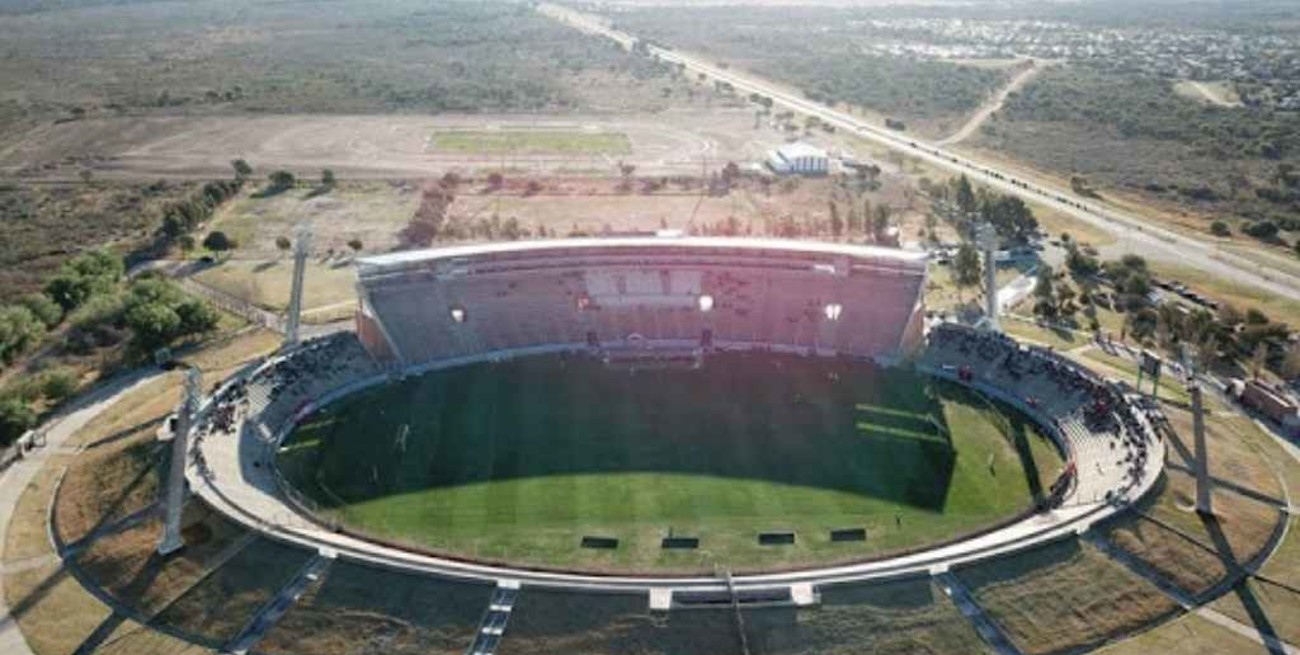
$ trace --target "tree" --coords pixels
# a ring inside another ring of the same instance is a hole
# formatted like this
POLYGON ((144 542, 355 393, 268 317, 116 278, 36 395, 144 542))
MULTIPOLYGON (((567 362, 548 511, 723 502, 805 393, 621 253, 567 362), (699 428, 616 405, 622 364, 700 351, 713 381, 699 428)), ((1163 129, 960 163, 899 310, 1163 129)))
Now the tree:
POLYGON ((126 324, 133 332, 138 346, 145 351, 151 351, 166 345, 180 332, 182 323, 180 317, 176 311, 162 302, 143 302, 130 307, 124 314, 126 324))
POLYGON ((352 238, 347 243, 348 247, 355 252, 358 252, 363 249, 364 245, 361 239, 357 238, 352 238))
POLYGON ((828 201, 830 217, 830 228, 833 237, 837 239, 841 237, 844 229, 844 223, 840 216, 838 206, 834 200, 828 201))
POLYGON ((285 236, 278 236, 275 240, 276 247, 282 254, 290 250, 292 246, 291 240, 285 236))
POLYGON ((1277 238, 1280 230, 1277 224, 1272 221, 1264 220, 1248 224, 1242 231, 1252 237, 1262 240, 1268 241, 1277 238))
POLYGON ((35 425, 36 421, 36 414, 27 404, 17 397, 9 396, 0 399, 0 444, 7 445, 12 443, 35 425))
POLYGON ((48 296, 40 293, 32 293, 24 296, 19 300, 19 304, 27 308, 47 329, 55 326, 63 319, 63 312, 62 307, 48 296))
POLYGON ((231 165, 234 171, 236 180, 245 180, 253 174, 254 170, 244 159, 236 159, 231 162, 231 165))
POLYGON ((1035 314, 1047 320, 1055 320, 1059 315, 1054 279, 1054 272, 1049 265, 1043 264, 1040 268, 1034 290, 1034 294, 1036 301, 1033 309, 1035 314))
POLYGON ((186 299, 175 307, 175 311, 180 320, 180 326, 177 336, 209 333, 216 329, 220 318, 217 312, 207 303, 197 299, 186 299))
POLYGON ((221 231, 213 231, 206 236, 202 244, 207 249, 216 253, 220 253, 235 249, 238 245, 236 241, 221 231))
POLYGON ((62 401, 74 393, 78 384, 78 376, 72 371, 66 368, 47 372, 41 376, 40 384, 42 396, 48 400, 54 402, 62 401))
POLYGON ((268 194, 278 193, 290 189, 296 185, 296 179, 293 174, 285 170, 277 170, 268 176, 269 186, 267 190, 268 194))
POLYGON ((321 186, 328 188, 333 188, 336 184, 336 179, 334 171, 331 169, 323 169, 321 177, 321 186))
POLYGON ((979 254, 975 247, 968 242, 963 242, 959 248, 953 261, 953 280, 958 289, 959 299, 962 290, 969 287, 974 287, 979 285, 982 273, 982 268, 979 254))
POLYGON ((494 171, 487 176, 487 181, 489 189, 494 190, 498 190, 502 188, 504 184, 504 177, 502 173, 494 171))
POLYGON ((178 237, 177 244, 182 254, 183 259, 187 258, 190 253, 196 248, 197 245, 193 235, 185 234, 178 237))
POLYGON ((36 344, 45 335, 45 325, 27 308, 21 305, 0 307, 0 361, 6 365, 10 364, 36 344))
POLYGON ((978 205, 976 197, 972 186, 965 174, 962 174, 956 183, 955 200, 959 210, 967 216, 977 211, 978 205))
POLYGON ((1210 229, 1211 232, 1214 236, 1224 238, 1231 236, 1231 230, 1227 223, 1221 220, 1216 220, 1211 224, 1210 229))
POLYGON ((66 312, 78 307, 92 297, 113 290, 124 274, 124 267, 121 259, 102 251, 91 251, 78 256, 66 262, 62 265, 58 274, 48 280, 44 288, 45 294, 61 306, 66 312))

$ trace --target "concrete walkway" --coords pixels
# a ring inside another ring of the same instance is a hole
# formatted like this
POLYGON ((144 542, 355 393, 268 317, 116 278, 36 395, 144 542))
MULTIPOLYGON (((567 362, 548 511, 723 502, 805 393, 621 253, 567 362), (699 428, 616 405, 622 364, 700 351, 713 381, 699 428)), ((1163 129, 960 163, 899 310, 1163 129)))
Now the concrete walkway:
MULTIPOLYGON (((655 588, 727 590, 715 577, 655 578, 574 574, 510 568, 449 559, 404 550, 351 536, 317 524, 300 514, 282 495, 272 467, 259 464, 272 458, 277 435, 266 432, 287 430, 288 425, 252 429, 261 422, 244 419, 236 434, 208 436, 199 446, 211 474, 203 477, 192 465, 186 470, 192 491, 212 507, 236 522, 276 539, 313 550, 324 548, 336 550, 340 557, 398 569, 453 578, 493 581, 503 578, 516 579, 527 585, 572 589, 645 592, 655 588)), ((1086 531, 1094 523, 1124 508, 1104 502, 1079 502, 1047 512, 1030 515, 1013 524, 957 542, 884 560, 792 572, 736 576, 735 585, 737 589, 772 589, 804 583, 858 582, 907 574, 926 574, 937 565, 955 566, 1023 550, 1038 544, 1086 531)), ((1155 480, 1163 463, 1163 444, 1155 444, 1139 489, 1130 490, 1134 498, 1143 495, 1155 480)), ((299 411, 318 408, 344 391, 387 380, 386 374, 346 384, 299 411)), ((442 367, 512 356, 516 352, 498 352, 439 363, 442 367)), ((1094 470, 1094 462, 1086 459, 1077 466, 1084 476, 1094 470)), ((1090 453, 1087 449, 1074 448, 1075 452, 1090 453)), ((1017 398, 1003 398, 1015 405, 1017 398)))
MULTIPOLYGON (((46 434, 46 447, 29 452, 27 457, 12 466, 0 476, 0 518, 0 544, 7 543, 9 518, 13 516, 20 498, 36 474, 45 464, 52 454, 56 454, 67 440, 89 422, 113 405, 125 393, 147 384, 164 373, 151 369, 128 374, 96 389, 61 411, 41 428, 46 434)), ((0 578, 0 653, 7 655, 33 655, 4 599, 3 578, 0 578)), ((25 562, 5 562, 6 569, 24 566, 25 562)))

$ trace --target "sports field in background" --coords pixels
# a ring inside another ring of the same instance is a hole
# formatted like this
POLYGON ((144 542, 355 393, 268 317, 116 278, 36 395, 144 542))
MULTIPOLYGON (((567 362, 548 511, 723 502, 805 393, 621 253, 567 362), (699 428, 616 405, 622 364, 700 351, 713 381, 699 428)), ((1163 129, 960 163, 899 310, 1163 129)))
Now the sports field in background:
POLYGON ((1059 474, 1062 460, 1053 445, 1016 414, 1002 411, 960 388, 907 372, 836 360, 815 360, 783 355, 734 353, 710 355, 701 369, 628 372, 585 357, 542 356, 436 372, 361 393, 308 419, 286 442, 278 460, 288 479, 354 530, 440 552, 533 565, 607 571, 702 572, 722 565, 738 571, 847 561, 954 538, 1025 511, 1059 474), (660 541, 667 535, 700 537, 699 550, 664 551, 660 541), (795 530, 794 546, 759 546, 758 532, 795 530), (866 542, 831 543, 830 529, 866 527, 866 542), (607 551, 580 548, 584 535, 618 538, 619 548, 607 551))
POLYGON ((526 129, 506 130, 456 130, 435 132, 431 139, 432 151, 437 152, 468 154, 511 155, 540 155, 549 154, 572 155, 600 154, 615 155, 629 155, 632 151, 630 139, 625 133, 576 130, 526 129))

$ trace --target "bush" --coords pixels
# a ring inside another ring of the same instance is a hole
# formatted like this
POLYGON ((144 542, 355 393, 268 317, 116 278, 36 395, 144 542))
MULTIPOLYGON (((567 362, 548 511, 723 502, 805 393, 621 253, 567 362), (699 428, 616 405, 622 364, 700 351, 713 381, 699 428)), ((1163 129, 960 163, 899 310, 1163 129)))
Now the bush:
POLYGON ((55 326, 63 319, 63 311, 60 306, 46 295, 38 293, 25 295, 18 303, 25 307, 49 329, 55 326))
POLYGON ((11 397, 0 398, 0 445, 8 445, 12 443, 36 424, 36 415, 34 411, 19 399, 11 396, 11 397))
POLYGON ((76 391, 79 379, 76 373, 67 369, 59 369, 43 374, 40 381, 41 394, 49 401, 58 402, 70 397, 76 391))
POLYGON ((296 185, 296 177, 291 173, 284 170, 279 170, 272 173, 268 176, 269 186, 268 191, 274 193, 281 192, 290 189, 296 185))
POLYGON ((1219 237, 1231 237, 1231 231, 1226 222, 1220 220, 1216 220, 1210 225, 1210 230, 1213 235, 1219 237))
POLYGON ((1263 240, 1268 240, 1275 239, 1279 233, 1279 229, 1277 225, 1271 221, 1266 220, 1248 224, 1243 230, 1248 236, 1263 240))
POLYGON ((213 231, 206 236, 202 244, 207 249, 214 252, 223 252, 237 248, 237 242, 221 231, 213 231))
POLYGON ((0 361, 7 365, 11 363, 39 342, 45 333, 44 324, 25 306, 17 305, 0 308, 0 361))

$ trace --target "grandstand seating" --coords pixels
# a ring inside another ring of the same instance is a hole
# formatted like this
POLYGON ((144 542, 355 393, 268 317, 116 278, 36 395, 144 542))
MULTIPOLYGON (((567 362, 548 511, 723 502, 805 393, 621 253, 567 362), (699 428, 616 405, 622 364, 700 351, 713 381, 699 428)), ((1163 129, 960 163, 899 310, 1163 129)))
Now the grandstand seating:
POLYGON ((1145 468, 1149 445, 1154 437, 1147 418, 1134 409, 1137 405, 1118 387, 1050 350, 1025 346, 1000 333, 984 332, 952 324, 940 324, 931 330, 922 362, 935 369, 953 372, 963 379, 997 389, 1010 398, 1032 408, 1052 422, 1071 449, 1070 461, 1086 463, 1086 467, 1076 471, 1072 498, 1075 502, 1088 503, 1109 500, 1114 491, 1137 483, 1145 468))
POLYGON ((919 309, 925 271, 921 256, 879 249, 752 240, 688 239, 616 239, 545 242, 516 247, 459 248, 377 257, 359 261, 358 274, 366 315, 383 324, 383 332, 358 329, 373 355, 383 359, 391 352, 406 366, 496 351, 547 345, 585 346, 589 332, 602 344, 620 344, 632 340, 698 342, 707 329, 717 344, 752 344, 812 349, 866 357, 895 357, 911 345, 903 342, 907 326, 919 309), (712 307, 701 310, 701 296, 710 296, 712 307), (838 308, 833 318, 826 314, 830 304, 838 308), (462 321, 453 316, 453 310, 463 311, 462 321), (385 333, 388 343, 376 342, 385 333))

